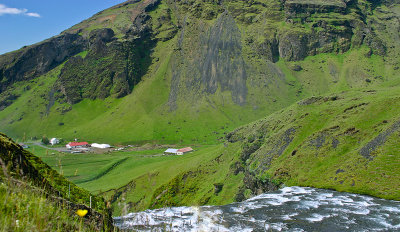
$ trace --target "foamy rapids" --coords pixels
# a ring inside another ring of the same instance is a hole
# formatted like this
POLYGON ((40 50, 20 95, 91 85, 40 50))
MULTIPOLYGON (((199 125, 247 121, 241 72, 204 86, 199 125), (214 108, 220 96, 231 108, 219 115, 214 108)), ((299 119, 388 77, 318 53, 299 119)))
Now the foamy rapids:
POLYGON ((297 187, 286 187, 278 191, 260 195, 242 202, 221 206, 179 207, 165 208, 134 213, 114 218, 116 226, 122 229, 131 229, 137 231, 400 231, 400 202, 353 194, 320 189, 297 187))

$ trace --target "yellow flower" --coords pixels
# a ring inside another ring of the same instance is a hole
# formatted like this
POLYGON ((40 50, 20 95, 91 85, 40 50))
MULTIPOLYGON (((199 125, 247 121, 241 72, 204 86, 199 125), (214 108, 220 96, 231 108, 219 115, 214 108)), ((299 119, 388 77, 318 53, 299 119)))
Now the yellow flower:
POLYGON ((78 209, 76 212, 76 214, 80 216, 80 217, 84 217, 88 212, 88 210, 84 209, 85 210, 78 209))

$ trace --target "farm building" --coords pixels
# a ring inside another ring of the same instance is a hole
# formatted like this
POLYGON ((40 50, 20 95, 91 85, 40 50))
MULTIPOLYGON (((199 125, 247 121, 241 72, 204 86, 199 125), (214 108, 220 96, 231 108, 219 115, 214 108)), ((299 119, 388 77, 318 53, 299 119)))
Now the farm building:
POLYGON ((104 144, 92 143, 91 146, 92 147, 104 149, 106 148, 110 148, 111 146, 108 144, 104 144))
POLYGON ((189 152, 191 152, 194 150, 190 147, 185 147, 187 148, 176 149, 172 149, 170 148, 165 151, 164 150, 164 155, 182 155, 189 152))
POLYGON ((69 149, 74 148, 78 148, 87 147, 90 145, 86 142, 71 142, 67 144, 66 147, 67 148, 69 149))
POLYGON ((182 148, 177 150, 177 155, 182 155, 189 152, 191 152, 194 150, 190 147, 185 147, 187 148, 182 148))
POLYGON ((164 155, 176 155, 178 150, 179 149, 172 149, 171 148, 167 149, 165 152, 164 150, 164 155))
POLYGON ((56 138, 52 138, 49 143, 52 145, 58 144, 60 142, 59 139, 56 138))

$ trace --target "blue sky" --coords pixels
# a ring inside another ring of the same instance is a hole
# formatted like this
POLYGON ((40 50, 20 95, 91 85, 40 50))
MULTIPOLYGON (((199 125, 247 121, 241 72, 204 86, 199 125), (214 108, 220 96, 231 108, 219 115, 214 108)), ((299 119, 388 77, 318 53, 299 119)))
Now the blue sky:
POLYGON ((124 0, 37 0, 0 0, 0 54, 16 50, 24 46, 36 43, 58 34, 64 30, 90 17, 96 13, 117 4, 126 1, 124 0))

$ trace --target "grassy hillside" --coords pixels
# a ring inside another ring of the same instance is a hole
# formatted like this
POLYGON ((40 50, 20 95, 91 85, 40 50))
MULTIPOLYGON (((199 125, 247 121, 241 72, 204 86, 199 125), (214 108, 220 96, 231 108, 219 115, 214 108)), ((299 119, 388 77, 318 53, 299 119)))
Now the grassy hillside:
POLYGON ((300 186, 317 187, 370 195, 387 199, 400 200, 399 166, 400 162, 399 148, 400 134, 399 87, 344 91, 339 94, 312 97, 298 102, 287 108, 255 122, 239 128, 227 135, 224 148, 215 159, 177 176, 167 184, 163 185, 154 192, 152 200, 152 207, 188 205, 216 204, 243 200, 266 191, 274 190, 282 184, 300 186))
POLYGON ((241 128, 228 135, 230 143, 240 143, 242 147, 241 158, 242 164, 251 175, 257 177, 261 182, 270 179, 290 185, 295 185, 319 187, 372 195, 388 199, 400 200, 399 165, 400 160, 399 151, 399 135, 400 131, 399 122, 399 86, 387 88, 365 89, 354 91, 349 91, 323 97, 314 97, 301 101, 294 105, 257 122, 241 128))
POLYGON ((2 199, 0 207, 3 212, 0 217, 2 224, 2 229, 19 231, 34 230, 42 231, 45 230, 63 230, 66 228, 73 230, 82 230, 95 231, 102 230, 109 231, 113 229, 112 222, 105 202, 103 198, 92 195, 87 191, 78 187, 52 169, 39 158, 31 153, 23 149, 4 134, 0 134, 0 164, 1 168, 0 179, 0 199, 2 199), (87 209, 88 213, 85 218, 81 219, 74 213, 79 209, 87 209), (91 200, 91 208, 89 208, 91 200))
POLYGON ((2 179, 0 187, 0 198, 1 202, 0 207, 1 213, 0 218, 0 222, 2 226, 1 231, 98 231, 98 227, 95 222, 86 223, 75 214, 68 209, 67 205, 63 205, 56 200, 46 197, 46 194, 42 190, 30 185, 29 183, 8 181, 7 179, 2 179))

